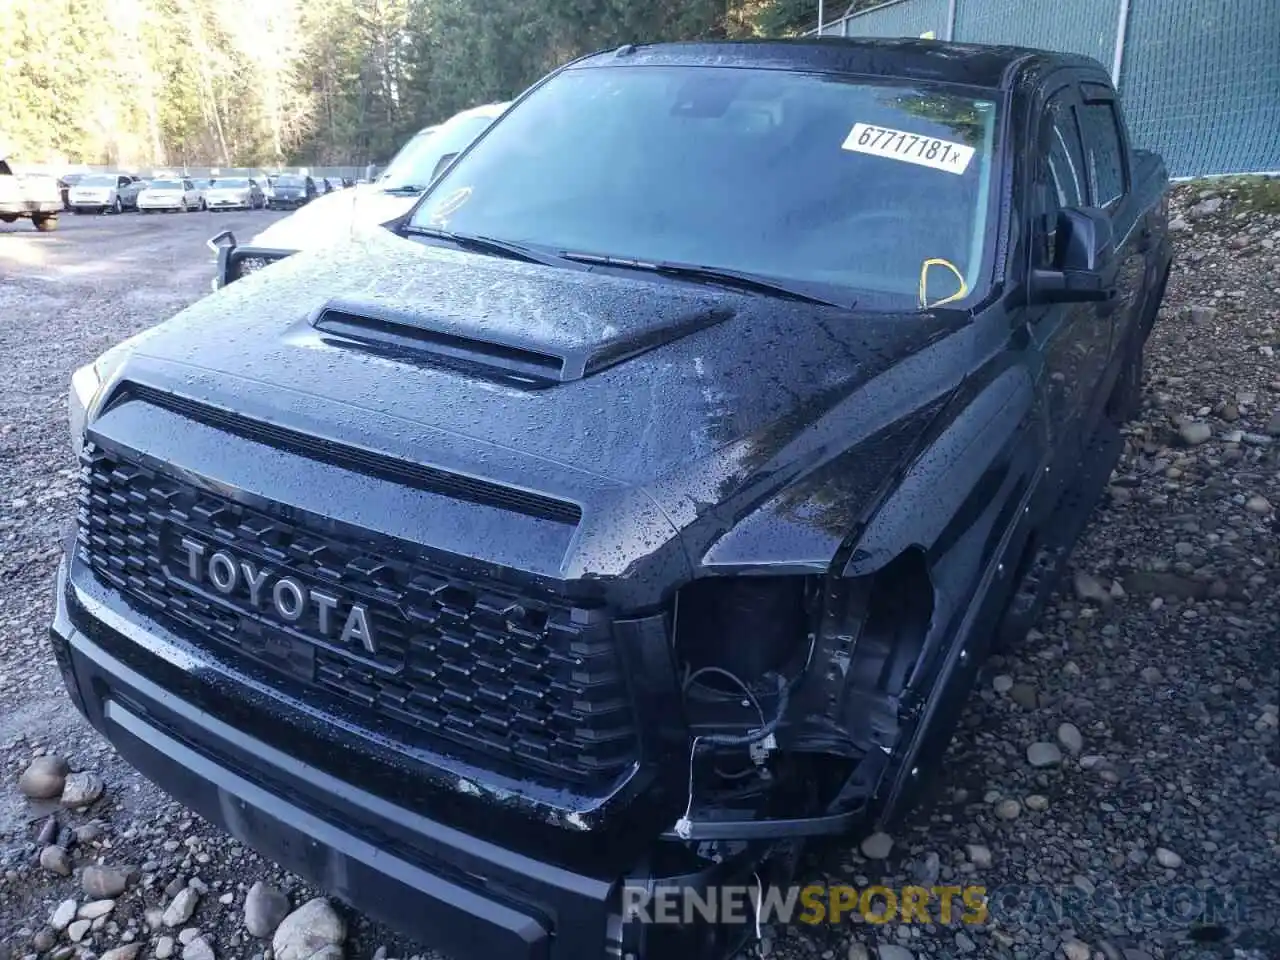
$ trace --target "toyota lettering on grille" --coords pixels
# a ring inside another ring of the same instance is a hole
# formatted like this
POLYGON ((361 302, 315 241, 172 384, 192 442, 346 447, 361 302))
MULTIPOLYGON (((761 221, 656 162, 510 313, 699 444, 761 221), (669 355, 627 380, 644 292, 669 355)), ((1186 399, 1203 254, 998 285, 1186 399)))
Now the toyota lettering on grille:
POLYGON ((341 599, 332 593, 309 587, 293 576, 279 576, 271 569, 261 568, 222 549, 210 552, 207 545, 185 536, 180 542, 187 556, 187 572, 192 582, 198 584, 207 581, 222 596, 246 599, 253 609, 262 610, 264 603, 269 603, 276 616, 289 625, 299 624, 311 609, 320 636, 331 640, 338 624, 342 624, 338 641, 344 645, 360 644, 371 656, 378 651, 367 608, 362 603, 350 603, 343 613, 341 599))

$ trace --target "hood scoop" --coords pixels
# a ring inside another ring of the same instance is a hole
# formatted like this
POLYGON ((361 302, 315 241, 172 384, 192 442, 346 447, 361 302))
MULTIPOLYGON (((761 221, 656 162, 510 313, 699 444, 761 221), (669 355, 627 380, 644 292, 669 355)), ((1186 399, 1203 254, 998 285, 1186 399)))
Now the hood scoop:
POLYGON ((437 363, 534 387, 577 381, 643 353, 733 317, 734 310, 716 305, 662 315, 659 310, 647 323, 612 324, 607 318, 569 310, 563 324, 523 324, 518 316, 506 315, 475 321, 452 312, 400 308, 374 301, 330 300, 314 317, 310 325, 331 342, 410 362, 437 363))

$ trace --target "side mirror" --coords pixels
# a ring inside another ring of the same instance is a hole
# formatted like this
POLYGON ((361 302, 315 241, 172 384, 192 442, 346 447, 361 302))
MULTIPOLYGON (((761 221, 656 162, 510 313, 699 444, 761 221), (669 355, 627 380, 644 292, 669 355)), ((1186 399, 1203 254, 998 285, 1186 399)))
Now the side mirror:
POLYGON ((1052 269, 1035 268, 1031 272, 1030 294, 1033 303, 1092 302, 1106 302, 1116 297, 1116 290, 1109 277, 1111 264, 1115 254, 1114 237, 1109 217, 1103 211, 1093 208, 1067 208, 1059 212, 1055 234, 1055 263, 1052 269))

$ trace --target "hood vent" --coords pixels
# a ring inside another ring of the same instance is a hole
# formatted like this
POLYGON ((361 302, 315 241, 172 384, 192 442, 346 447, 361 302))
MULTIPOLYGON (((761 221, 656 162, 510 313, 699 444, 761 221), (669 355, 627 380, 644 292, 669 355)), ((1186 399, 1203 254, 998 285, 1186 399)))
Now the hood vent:
POLYGON ((671 306, 660 302, 636 315, 633 304, 630 317, 609 311, 583 311, 580 302, 569 299, 562 308, 574 312, 574 323, 564 327, 542 326, 530 331, 522 321, 521 309, 531 309, 522 303, 498 305, 489 319, 473 320, 464 313, 441 312, 425 307, 338 300, 329 301, 314 317, 310 325, 334 344, 377 353, 410 363, 433 363, 535 389, 579 380, 734 317, 735 311, 714 301, 671 306))
POLYGON ((434 359, 461 365, 484 368, 519 381, 541 385, 581 378, 582 370, 568 372, 570 357, 541 352, 522 345, 495 339, 462 335, 426 325, 422 317, 414 315, 399 315, 391 311, 352 309, 328 306, 313 321, 312 326, 322 333, 369 350, 412 362, 434 359))

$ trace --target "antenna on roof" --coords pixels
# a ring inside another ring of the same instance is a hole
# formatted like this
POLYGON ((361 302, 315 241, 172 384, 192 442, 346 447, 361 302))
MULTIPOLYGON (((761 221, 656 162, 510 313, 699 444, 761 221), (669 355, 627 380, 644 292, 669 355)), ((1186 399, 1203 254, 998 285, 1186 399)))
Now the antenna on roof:
POLYGON ((615 51, 613 56, 617 57, 629 56, 634 52, 636 48, 635 44, 630 43, 619 46, 615 51))

